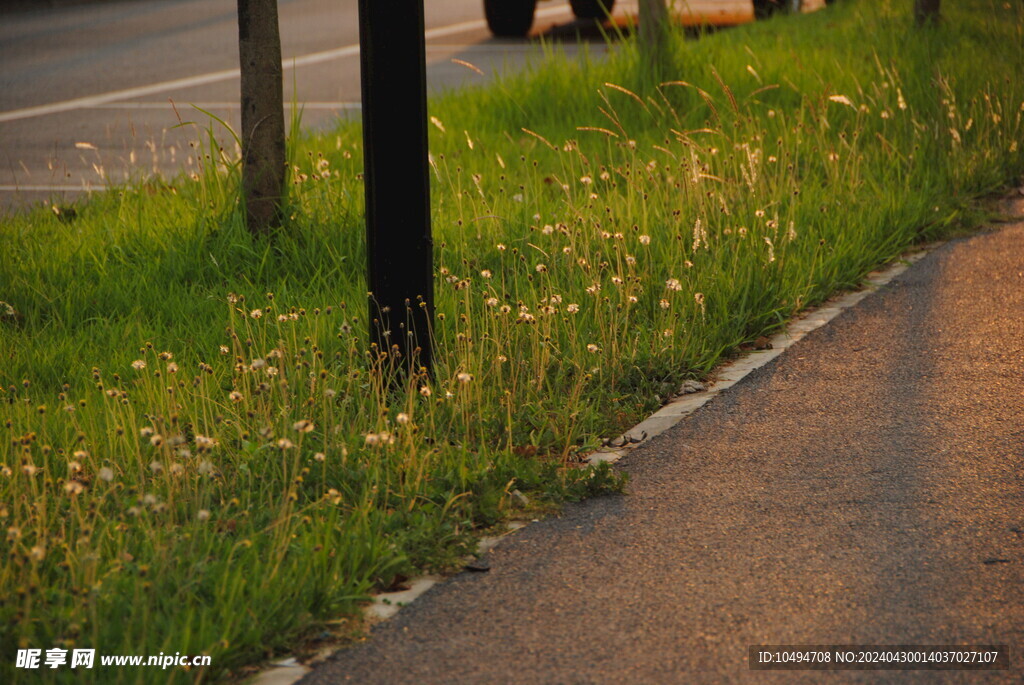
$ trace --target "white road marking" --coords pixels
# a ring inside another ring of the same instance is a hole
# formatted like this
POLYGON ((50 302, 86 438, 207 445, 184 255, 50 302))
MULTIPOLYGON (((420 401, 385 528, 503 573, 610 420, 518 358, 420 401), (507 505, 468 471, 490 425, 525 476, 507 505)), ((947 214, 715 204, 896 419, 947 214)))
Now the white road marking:
MULTIPOLYGON (((166 109, 177 108, 191 111, 194 107, 207 110, 220 109, 239 109, 240 103, 236 102, 205 102, 173 103, 169 101, 145 101, 141 102, 121 102, 105 103, 82 107, 80 109, 166 109)), ((299 109, 320 110, 336 110, 361 109, 361 102, 317 102, 301 102, 296 105, 299 109)), ((293 107, 292 102, 284 102, 285 110, 293 107)))
MULTIPOLYGON (((238 68, 224 70, 89 96, 4 112, 0 113, 0 123, 97 106, 118 101, 147 96, 172 90, 199 86, 238 78, 240 73, 238 68)), ((359 55, 359 44, 352 45, 305 55, 283 61, 284 69, 302 67, 347 57, 359 55)), ((425 30, 426 41, 487 27, 485 20, 473 20, 425 30)), ((541 18, 566 14, 564 6, 537 9, 536 16, 541 18)))
POLYGON ((108 187, 104 184, 91 184, 87 186, 59 185, 0 185, 0 192, 94 192, 106 190, 108 187))

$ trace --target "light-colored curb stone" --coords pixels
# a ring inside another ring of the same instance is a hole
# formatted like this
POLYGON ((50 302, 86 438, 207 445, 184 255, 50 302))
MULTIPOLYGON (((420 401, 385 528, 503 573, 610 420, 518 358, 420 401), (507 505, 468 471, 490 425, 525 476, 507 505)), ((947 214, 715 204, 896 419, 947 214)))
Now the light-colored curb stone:
POLYGON ((613 449, 604 449, 588 456, 587 461, 594 465, 604 462, 614 463, 641 444, 665 431, 755 370, 779 356, 810 332, 828 323, 843 311, 853 306, 889 282, 933 249, 934 245, 905 257, 888 268, 868 274, 865 289, 832 298, 820 307, 807 312, 790 322, 785 330, 769 338, 770 348, 751 352, 717 369, 711 382, 704 391, 681 395, 671 400, 655 413, 623 434, 620 438, 608 443, 617 446, 613 449))

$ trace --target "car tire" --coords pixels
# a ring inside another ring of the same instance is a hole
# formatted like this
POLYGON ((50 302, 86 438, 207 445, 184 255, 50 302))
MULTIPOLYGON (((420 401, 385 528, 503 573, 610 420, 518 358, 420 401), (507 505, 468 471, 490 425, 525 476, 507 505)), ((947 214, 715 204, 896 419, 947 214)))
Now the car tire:
POLYGON ((802 0, 754 0, 754 6, 755 18, 760 19, 768 18, 778 12, 791 13, 801 13, 803 4, 802 0))
POLYGON ((615 5, 615 0, 570 0, 570 4, 574 14, 577 18, 586 19, 602 19, 609 15, 615 5))
POLYGON ((492 34, 497 37, 522 37, 526 35, 532 26, 536 4, 536 0, 484 0, 484 7, 487 24, 492 34))

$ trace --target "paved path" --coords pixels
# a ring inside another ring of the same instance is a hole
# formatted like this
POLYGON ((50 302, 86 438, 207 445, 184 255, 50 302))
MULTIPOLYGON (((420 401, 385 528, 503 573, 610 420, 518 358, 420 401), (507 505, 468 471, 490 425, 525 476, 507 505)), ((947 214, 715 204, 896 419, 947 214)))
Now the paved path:
POLYGON ((628 495, 592 500, 520 531, 489 554, 490 573, 462 573, 435 588, 374 631, 372 639, 340 653, 308 676, 304 683, 557 683, 1024 682, 1024 223, 943 246, 890 284, 627 458, 623 465, 632 477, 628 495), (750 672, 746 662, 748 645, 766 644, 1010 644, 1010 672, 750 672))

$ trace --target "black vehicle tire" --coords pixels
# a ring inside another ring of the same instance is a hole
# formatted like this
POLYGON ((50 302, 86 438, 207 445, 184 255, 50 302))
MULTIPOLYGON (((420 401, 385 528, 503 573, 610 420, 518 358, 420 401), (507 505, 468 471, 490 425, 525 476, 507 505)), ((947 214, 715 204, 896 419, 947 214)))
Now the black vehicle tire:
POLYGON ((577 18, 586 19, 603 19, 611 12, 615 4, 615 0, 570 0, 570 4, 574 14, 577 18))
POLYGON ((802 0, 754 0, 754 4, 755 18, 760 19, 768 18, 777 12, 792 13, 800 13, 802 9, 802 0))
POLYGON ((485 17, 489 28, 493 35, 497 37, 522 37, 526 35, 532 26, 536 4, 536 0, 484 0, 485 17))

